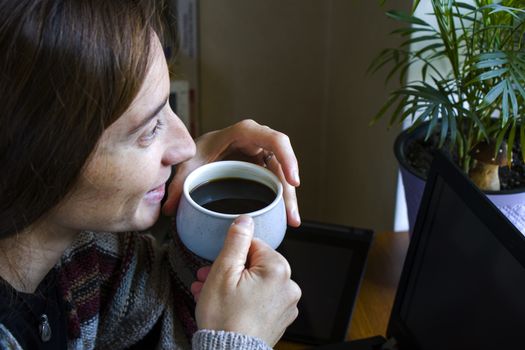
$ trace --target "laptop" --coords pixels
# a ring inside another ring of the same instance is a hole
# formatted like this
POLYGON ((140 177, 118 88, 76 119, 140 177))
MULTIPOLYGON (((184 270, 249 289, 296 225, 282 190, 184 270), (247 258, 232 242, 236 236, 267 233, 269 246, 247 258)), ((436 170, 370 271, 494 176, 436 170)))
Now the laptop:
POLYGON ((387 331, 387 338, 378 337, 318 347, 319 350, 351 349, 456 350, 525 349, 525 238, 490 201, 445 155, 438 153, 433 162, 407 254, 387 331))
POLYGON ((287 329, 283 337, 284 340, 313 344, 323 344, 340 342, 344 341, 364 272, 368 253, 374 234, 371 230, 341 225, 329 224, 306 220, 297 228, 288 228, 284 240, 277 250, 289 261, 292 271, 292 279, 302 288, 302 296, 298 304, 299 314, 297 318, 287 329))

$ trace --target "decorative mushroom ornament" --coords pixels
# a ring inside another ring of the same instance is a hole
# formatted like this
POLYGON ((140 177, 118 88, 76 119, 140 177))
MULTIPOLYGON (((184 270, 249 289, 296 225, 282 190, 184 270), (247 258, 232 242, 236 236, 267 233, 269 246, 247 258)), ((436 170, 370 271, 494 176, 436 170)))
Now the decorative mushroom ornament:
POLYGON ((503 141, 497 152, 494 151, 496 146, 495 141, 486 142, 485 140, 479 143, 471 150, 470 155, 476 162, 474 167, 469 172, 469 176, 474 183, 482 190, 489 191, 500 191, 500 183, 498 171, 500 166, 507 166, 507 144, 503 141))

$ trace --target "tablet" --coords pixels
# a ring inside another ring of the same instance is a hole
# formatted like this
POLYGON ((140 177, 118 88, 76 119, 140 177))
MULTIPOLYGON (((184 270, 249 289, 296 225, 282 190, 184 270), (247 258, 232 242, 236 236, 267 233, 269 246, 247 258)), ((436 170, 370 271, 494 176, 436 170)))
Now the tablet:
POLYGON ((348 328, 356 298, 363 275, 367 256, 373 236, 373 231, 345 226, 306 221, 298 228, 288 228, 285 238, 277 250, 288 260, 292 269, 292 278, 301 287, 302 295, 298 305, 299 311, 299 316, 289 327, 282 339, 312 344, 323 344, 344 341, 348 328))

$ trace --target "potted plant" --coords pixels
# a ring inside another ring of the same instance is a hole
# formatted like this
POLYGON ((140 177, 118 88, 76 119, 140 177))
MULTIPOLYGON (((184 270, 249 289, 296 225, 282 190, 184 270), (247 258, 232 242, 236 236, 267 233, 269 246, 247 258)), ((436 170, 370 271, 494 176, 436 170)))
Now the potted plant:
MULTIPOLYGON (((386 66, 391 66, 386 80, 399 76, 400 83, 374 118, 373 123, 386 115, 390 115, 389 126, 396 125, 408 119, 412 125, 398 137, 395 146, 406 190, 410 227, 412 228, 423 187, 431 156, 431 149, 444 149, 470 177, 521 230, 525 231, 521 210, 525 207, 525 197, 520 200, 521 185, 525 185, 523 158, 525 154, 525 123, 521 120, 525 107, 525 0, 475 0, 468 2, 448 0, 428 0, 431 6, 430 18, 436 21, 433 25, 413 12, 409 14, 396 11, 388 11, 386 15, 404 25, 392 33, 405 39, 399 47, 384 49, 370 65, 370 71, 375 72, 386 66), (410 67, 419 71, 421 79, 412 81, 407 80, 407 73, 410 67), (413 152, 418 149, 422 150, 424 161, 413 152), (416 190, 410 190, 410 181, 416 181, 416 190), (511 204, 506 203, 503 195, 512 200, 511 204)), ((414 10, 421 5, 419 1, 415 1, 414 10)))

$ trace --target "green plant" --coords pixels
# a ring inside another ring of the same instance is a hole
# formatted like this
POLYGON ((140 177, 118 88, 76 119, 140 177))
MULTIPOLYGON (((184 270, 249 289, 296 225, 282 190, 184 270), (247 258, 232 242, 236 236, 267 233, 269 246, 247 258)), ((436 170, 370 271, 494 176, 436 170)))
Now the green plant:
MULTIPOLYGON (((512 146, 515 140, 519 140, 522 152, 525 156, 525 124, 523 115, 525 108, 525 52, 524 48, 525 18, 525 0, 494 1, 490 0, 475 0, 468 3, 449 0, 429 0, 432 7, 432 15, 438 25, 434 26, 412 12, 388 11, 387 16, 405 25, 391 33, 404 39, 400 46, 383 50, 371 64, 369 69, 372 73, 387 65, 391 66, 386 80, 399 76, 401 86, 390 93, 390 97, 374 118, 373 123, 391 111, 389 126, 401 123, 408 118, 412 119, 412 129, 428 120, 427 139, 435 132, 439 135, 438 148, 447 143, 457 156, 459 164, 467 173, 472 171, 479 161, 472 158, 474 148, 484 143, 491 145, 491 156, 495 156, 505 143, 511 145, 507 150, 507 159, 511 159, 512 146), (406 81, 407 69, 416 64, 420 65, 421 81, 406 81), (447 70, 440 67, 438 63, 446 62, 447 70)), ((414 7, 420 6, 420 1, 416 1, 414 7)))

